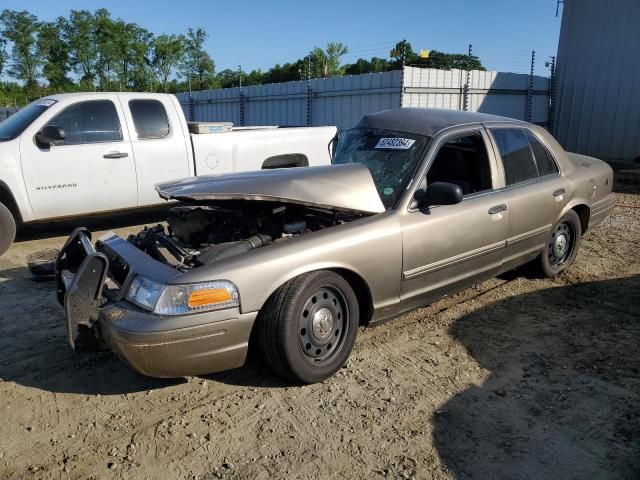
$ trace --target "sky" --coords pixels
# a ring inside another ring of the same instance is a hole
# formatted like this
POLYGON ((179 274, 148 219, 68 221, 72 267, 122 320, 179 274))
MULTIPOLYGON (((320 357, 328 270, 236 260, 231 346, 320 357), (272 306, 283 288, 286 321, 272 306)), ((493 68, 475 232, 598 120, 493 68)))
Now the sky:
POLYGON ((531 50, 536 50, 537 65, 535 74, 548 75, 543 62, 556 52, 561 18, 556 16, 556 0, 391 0, 384 1, 328 0, 309 2, 288 0, 276 1, 201 1, 193 0, 180 2, 161 0, 148 1, 44 0, 15 1, 3 0, 1 8, 20 10, 27 9, 43 20, 51 20, 60 15, 67 16, 70 10, 108 8, 113 17, 136 23, 155 33, 184 33, 189 28, 203 27, 208 33, 207 50, 215 60, 217 72, 227 68, 237 69, 241 64, 243 72, 258 68, 265 70, 274 64, 295 61, 316 46, 324 47, 328 42, 335 41, 345 43, 350 49, 342 63, 350 63, 361 57, 388 57, 390 48, 401 39, 409 40, 415 52, 423 49, 443 51, 449 53, 466 53, 469 44, 473 44, 473 52, 489 70, 528 73, 531 50))

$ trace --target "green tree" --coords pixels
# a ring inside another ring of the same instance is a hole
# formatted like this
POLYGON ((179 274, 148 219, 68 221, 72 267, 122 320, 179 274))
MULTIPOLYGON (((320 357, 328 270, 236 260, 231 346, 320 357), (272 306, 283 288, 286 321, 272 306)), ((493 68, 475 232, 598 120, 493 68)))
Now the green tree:
POLYGON ((477 56, 465 54, 450 54, 437 51, 433 50, 427 59, 418 58, 411 64, 425 68, 447 69, 478 70, 486 70, 477 56))
POLYGON ((377 57, 373 57, 370 61, 361 58, 352 64, 346 65, 344 73, 350 75, 356 75, 360 74, 384 72, 390 69, 390 64, 388 60, 377 57))
POLYGON ((215 71, 215 65, 213 60, 210 56, 204 49, 204 43, 207 37, 207 33, 203 29, 199 28, 195 30, 189 28, 185 40, 185 51, 184 58, 181 65, 181 73, 185 80, 190 83, 192 90, 200 90, 210 88, 216 86, 215 71))
POLYGON ((340 65, 342 57, 348 53, 348 49, 347 46, 339 42, 329 42, 325 50, 325 58, 326 64, 325 68, 326 76, 338 76, 344 74, 344 68, 340 65))
POLYGON ((43 63, 42 69, 42 73, 51 88, 55 91, 63 91, 69 88, 72 82, 68 77, 70 70, 70 58, 68 44, 64 36, 66 20, 60 16, 55 22, 42 23, 37 42, 37 51, 43 63))
POLYGON ((151 69, 163 92, 167 92, 169 79, 172 73, 182 60, 185 49, 185 37, 182 35, 169 35, 163 34, 154 38, 151 45, 150 54, 147 62, 151 69))
POLYGON ((38 70, 40 63, 36 48, 37 38, 37 34, 40 26, 37 17, 27 11, 16 11, 4 9, 0 15, 0 23, 2 26, 1 34, 13 44, 11 52, 8 74, 16 79, 24 82, 27 89, 31 91, 37 88, 38 70))
POLYGON ((393 50, 396 53, 391 57, 395 60, 391 63, 391 69, 400 69, 402 66, 402 58, 404 54, 405 65, 426 68, 442 69, 447 70, 451 69, 476 70, 485 70, 477 56, 464 54, 450 54, 442 52, 436 50, 432 50, 427 58, 423 58, 418 54, 414 52, 410 43, 405 41, 402 41, 397 43, 393 50))
POLYGON ((64 33, 68 43, 72 68, 80 77, 80 84, 85 88, 94 89, 97 71, 98 57, 94 19, 93 14, 87 10, 72 10, 64 27, 64 33))
POLYGON ((153 74, 148 64, 147 60, 151 54, 153 42, 153 34, 134 23, 129 23, 119 20, 114 23, 115 38, 114 42, 116 53, 112 56, 115 63, 115 68, 119 89, 123 88, 135 90, 150 90, 153 79, 153 74))
POLYGON ((6 52, 6 43, 7 43, 5 39, 0 37, 0 76, 2 75, 8 56, 6 52))

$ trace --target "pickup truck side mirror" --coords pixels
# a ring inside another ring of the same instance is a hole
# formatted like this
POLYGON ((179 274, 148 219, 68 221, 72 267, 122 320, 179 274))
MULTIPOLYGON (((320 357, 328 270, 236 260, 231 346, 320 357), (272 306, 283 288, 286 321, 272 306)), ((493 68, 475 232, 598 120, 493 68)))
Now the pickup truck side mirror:
POLYGON ((450 205, 460 203, 463 198, 463 192, 460 186, 452 183, 444 182, 435 182, 427 186, 426 190, 420 190, 415 193, 422 192, 417 199, 418 207, 422 209, 430 206, 443 205, 450 205))
POLYGON ((36 134, 36 139, 38 143, 47 147, 54 143, 66 139, 65 130, 60 127, 53 125, 48 125, 43 127, 41 131, 36 134))

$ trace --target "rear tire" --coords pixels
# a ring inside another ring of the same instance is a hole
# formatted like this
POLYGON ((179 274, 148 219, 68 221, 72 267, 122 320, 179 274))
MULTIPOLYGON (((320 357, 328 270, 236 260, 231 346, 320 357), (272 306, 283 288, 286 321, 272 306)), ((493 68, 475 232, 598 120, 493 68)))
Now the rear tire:
POLYGON ((574 262, 578 252, 581 242, 581 222, 579 216, 574 210, 570 210, 556 223, 550 233, 544 249, 536 261, 537 269, 542 276, 547 277, 554 277, 560 274, 569 268, 574 262))
POLYGON ((354 344, 359 324, 359 307, 354 291, 344 278, 332 271, 318 271, 301 275, 281 286, 269 299, 261 311, 258 320, 258 337, 262 352, 269 366, 279 375, 291 381, 309 384, 323 381, 337 372, 348 359, 354 344))
POLYGON ((12 214, 6 206, 0 203, 0 255, 5 253, 14 241, 16 232, 16 225, 15 220, 12 214))

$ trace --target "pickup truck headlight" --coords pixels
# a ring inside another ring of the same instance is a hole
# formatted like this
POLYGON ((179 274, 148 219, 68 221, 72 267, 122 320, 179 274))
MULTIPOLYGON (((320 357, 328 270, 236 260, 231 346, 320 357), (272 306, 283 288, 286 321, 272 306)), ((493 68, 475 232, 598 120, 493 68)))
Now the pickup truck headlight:
POLYGON ((129 301, 158 315, 177 315, 210 311, 235 307, 239 305, 237 288, 230 281, 216 281, 193 284, 177 285, 163 285, 142 276, 138 276, 133 280, 126 297, 129 301))

